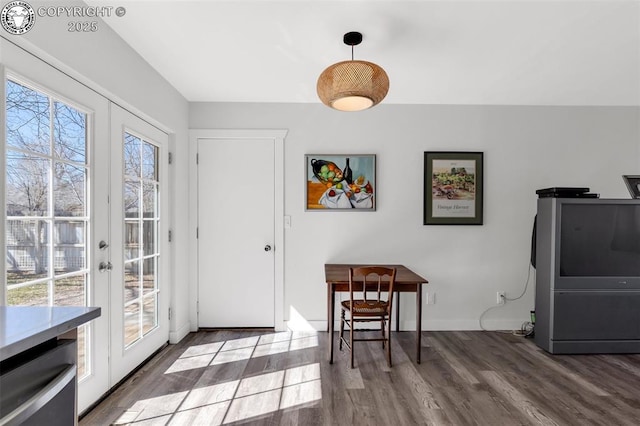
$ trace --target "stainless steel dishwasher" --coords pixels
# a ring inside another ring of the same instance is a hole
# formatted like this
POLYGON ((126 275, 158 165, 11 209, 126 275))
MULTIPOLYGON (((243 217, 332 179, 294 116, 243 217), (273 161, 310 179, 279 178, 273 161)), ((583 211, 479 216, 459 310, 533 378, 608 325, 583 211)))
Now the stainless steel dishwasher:
POLYGON ((26 351, 0 362, 0 426, 9 425, 77 425, 76 395, 77 389, 76 364, 77 340, 63 339, 50 339, 26 351))

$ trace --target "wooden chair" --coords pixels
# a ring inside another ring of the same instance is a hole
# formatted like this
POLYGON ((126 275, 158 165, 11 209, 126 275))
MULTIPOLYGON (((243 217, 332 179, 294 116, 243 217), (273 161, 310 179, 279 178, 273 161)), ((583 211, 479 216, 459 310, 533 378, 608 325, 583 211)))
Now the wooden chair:
POLYGON ((386 349, 388 366, 392 367, 390 338, 391 334, 390 320, 391 316, 396 269, 392 268, 373 266, 349 268, 349 300, 341 301, 341 315, 339 347, 341 351, 343 343, 349 348, 351 359, 351 368, 354 368, 354 342, 363 341, 382 341, 382 347, 386 349), (354 338, 354 332, 362 332, 377 331, 382 332, 382 337, 374 338, 354 338), (357 323, 366 322, 376 322, 380 321, 380 328, 370 329, 356 329, 357 323), (349 337, 348 342, 343 335, 345 326, 349 327, 349 337))

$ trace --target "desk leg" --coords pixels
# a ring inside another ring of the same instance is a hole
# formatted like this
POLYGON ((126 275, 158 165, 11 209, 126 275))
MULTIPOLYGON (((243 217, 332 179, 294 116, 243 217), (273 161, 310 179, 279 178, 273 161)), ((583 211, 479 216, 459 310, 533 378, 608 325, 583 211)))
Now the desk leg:
POLYGON ((396 296, 395 296, 397 301, 396 304, 396 332, 399 332, 400 316, 400 304, 399 293, 400 292, 396 291, 396 296))
POLYGON ((417 282, 416 295, 416 330, 417 336, 416 334, 417 348, 417 363, 420 364, 421 360, 421 329, 422 307, 422 284, 417 282))
POLYGON ((327 288, 327 324, 326 328, 327 334, 330 330, 329 321, 329 319, 331 315, 331 291, 332 285, 328 283, 327 288))
POLYGON ((334 337, 334 324, 335 302, 335 289, 333 284, 329 284, 329 292, 328 303, 329 307, 328 316, 328 327, 330 343, 329 346, 330 348, 329 363, 333 365, 333 359, 334 337))

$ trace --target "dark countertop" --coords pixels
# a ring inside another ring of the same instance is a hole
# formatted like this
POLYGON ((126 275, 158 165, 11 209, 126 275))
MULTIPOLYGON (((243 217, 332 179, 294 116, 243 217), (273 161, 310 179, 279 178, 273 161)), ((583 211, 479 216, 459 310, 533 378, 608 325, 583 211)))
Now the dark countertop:
POLYGON ((101 315, 101 307, 61 307, 39 306, 0 306, 0 361, 4 360, 77 327, 101 315))

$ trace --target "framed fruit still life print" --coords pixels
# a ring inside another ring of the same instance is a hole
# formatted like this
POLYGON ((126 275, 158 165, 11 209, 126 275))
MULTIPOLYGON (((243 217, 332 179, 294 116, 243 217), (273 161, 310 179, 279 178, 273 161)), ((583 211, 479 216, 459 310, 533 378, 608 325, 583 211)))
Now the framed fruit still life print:
POLYGON ((306 201, 305 210, 310 211, 375 211, 376 205, 376 156, 371 154, 364 155, 360 154, 349 154, 345 155, 331 154, 307 154, 305 158, 305 181, 306 201))

